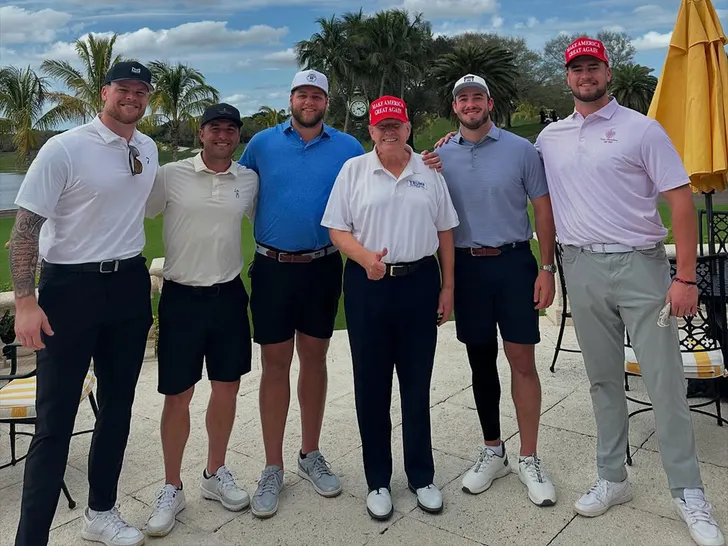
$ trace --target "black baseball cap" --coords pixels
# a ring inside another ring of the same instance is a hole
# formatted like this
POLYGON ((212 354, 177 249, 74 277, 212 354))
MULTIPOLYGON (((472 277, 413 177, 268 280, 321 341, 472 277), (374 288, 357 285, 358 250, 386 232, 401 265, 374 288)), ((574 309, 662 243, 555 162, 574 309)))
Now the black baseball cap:
POLYGON ((134 80, 141 81, 146 84, 150 91, 154 90, 152 83, 152 76, 150 70, 145 66, 135 61, 124 61, 114 64, 108 71, 104 85, 108 84, 115 81, 126 80, 134 80))
POLYGON ((239 127, 243 125, 238 109, 226 103, 218 103, 207 108, 204 112, 201 119, 201 126, 202 126, 211 121, 221 119, 230 121, 234 123, 239 127))

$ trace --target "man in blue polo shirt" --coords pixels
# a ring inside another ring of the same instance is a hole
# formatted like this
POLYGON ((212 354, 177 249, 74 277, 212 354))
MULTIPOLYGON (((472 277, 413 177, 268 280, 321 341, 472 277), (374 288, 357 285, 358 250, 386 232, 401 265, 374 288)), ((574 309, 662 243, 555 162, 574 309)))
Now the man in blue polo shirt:
POLYGON ((500 329, 512 376, 512 393, 517 415, 521 444, 517 470, 520 479, 527 487, 530 500, 538 506, 554 505, 556 498, 554 487, 546 475, 536 451, 540 416, 541 388, 535 365, 534 345, 540 342, 539 311, 552 303, 555 289, 554 270, 555 229, 544 169, 538 153, 529 141, 495 126, 489 116, 494 105, 485 79, 469 73, 457 82, 453 90, 453 108, 460 122, 460 130, 439 149, 444 175, 461 223, 454 230, 456 251, 454 302, 457 336, 466 347, 472 372, 473 392, 484 437, 477 462, 464 476, 462 486, 466 492, 477 494, 487 490, 494 480, 510 473, 510 467, 501 438, 499 415, 500 386, 497 365, 498 350, 497 325, 500 329), (530 248, 533 233, 527 210, 528 199, 533 205, 542 265, 540 270, 530 248))

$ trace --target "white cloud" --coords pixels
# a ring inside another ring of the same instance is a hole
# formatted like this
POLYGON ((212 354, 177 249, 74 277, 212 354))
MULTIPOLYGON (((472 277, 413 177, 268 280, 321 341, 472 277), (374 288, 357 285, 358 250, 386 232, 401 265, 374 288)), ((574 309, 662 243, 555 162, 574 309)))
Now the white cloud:
POLYGON ((504 22, 504 18, 496 15, 491 16, 491 27, 495 29, 500 28, 503 26, 504 22))
POLYGON ((292 47, 288 49, 267 54, 263 56, 263 60, 271 62, 278 64, 283 65, 297 66, 296 54, 292 47))
POLYGON ((636 39, 632 40, 632 43, 638 51, 646 51, 650 50, 663 49, 668 47, 670 43, 672 32, 668 32, 663 34, 653 31, 651 31, 636 39))
POLYGON ((499 5, 498 0, 403 0, 403 8, 413 13, 422 12, 425 17, 434 18, 438 18, 471 17, 487 13, 494 13, 498 11, 499 5))
POLYGON ((221 101, 235 106, 240 111, 242 116, 249 116, 259 111, 262 106, 268 106, 272 108, 285 109, 288 107, 288 98, 289 94, 282 92, 276 93, 269 93, 265 95, 257 94, 254 96, 244 93, 236 93, 223 98, 221 101))
POLYGON ((20 7, 10 5, 0 7, 0 35, 3 44, 42 43, 48 43, 55 39, 57 29, 62 29, 71 20, 71 14, 50 9, 45 9, 37 11, 30 11, 20 7))

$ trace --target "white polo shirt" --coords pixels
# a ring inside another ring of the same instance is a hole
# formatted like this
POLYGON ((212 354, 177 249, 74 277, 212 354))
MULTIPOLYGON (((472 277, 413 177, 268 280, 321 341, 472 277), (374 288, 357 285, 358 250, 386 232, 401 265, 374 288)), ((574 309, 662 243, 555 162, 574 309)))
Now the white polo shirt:
POLYGON ((163 235, 165 254, 163 274, 165 279, 191 286, 208 286, 229 281, 240 275, 243 267, 243 258, 241 250, 241 223, 244 215, 253 221, 257 201, 259 182, 257 174, 234 161, 225 172, 217 173, 206 167, 200 153, 193 157, 164 165, 160 169, 147 205, 147 217, 154 217, 163 212, 163 235))
POLYGON ((360 244, 370 251, 377 251, 387 248, 388 254, 381 260, 386 263, 412 262, 435 253, 439 246, 438 232, 451 229, 458 225, 459 221, 444 179, 438 172, 427 167, 419 154, 413 153, 401 176, 397 178, 383 167, 374 149, 368 153, 348 160, 343 166, 334 184, 321 224, 326 227, 351 232, 360 244))
POLYGON ((606 106, 585 118, 576 112, 562 120, 548 125, 537 138, 536 147, 543 158, 559 241, 564 244, 581 246, 597 243, 616 243, 632 246, 646 246, 662 241, 667 234, 657 208, 658 194, 690 183, 682 162, 669 137, 658 122, 631 109, 621 106, 613 98, 606 106))
POLYGON ((50 138, 42 147, 28 170, 15 200, 16 205, 46 218, 41 230, 39 242, 39 254, 50 263, 69 264, 128 258, 140 254, 145 246, 144 209, 158 169, 158 153, 156 145, 152 139, 136 130, 129 144, 139 149, 143 172, 133 176, 129 162, 129 148, 126 140, 106 127, 97 116, 90 122, 50 138))

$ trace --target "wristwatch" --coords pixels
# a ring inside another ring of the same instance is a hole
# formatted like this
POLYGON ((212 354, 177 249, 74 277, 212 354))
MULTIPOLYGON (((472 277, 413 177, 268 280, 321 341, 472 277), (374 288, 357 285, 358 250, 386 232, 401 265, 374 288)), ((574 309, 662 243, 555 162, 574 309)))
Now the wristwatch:
POLYGON ((554 264, 551 264, 547 265, 541 265, 540 268, 542 270, 547 271, 553 274, 557 273, 556 272, 556 267, 554 264))

